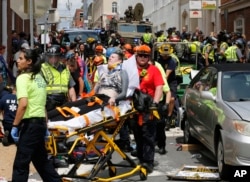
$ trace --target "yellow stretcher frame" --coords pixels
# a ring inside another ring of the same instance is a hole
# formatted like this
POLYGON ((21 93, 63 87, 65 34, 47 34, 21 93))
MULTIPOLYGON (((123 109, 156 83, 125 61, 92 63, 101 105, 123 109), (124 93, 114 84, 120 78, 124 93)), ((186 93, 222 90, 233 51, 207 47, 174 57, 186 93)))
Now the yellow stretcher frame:
POLYGON ((139 172, 140 178, 142 180, 146 180, 148 175, 146 168, 138 164, 119 148, 114 141, 125 121, 127 119, 137 113, 133 106, 132 109, 123 115, 118 118, 106 118, 102 121, 94 124, 90 126, 79 129, 72 133, 68 135, 60 135, 59 130, 66 130, 68 129, 63 127, 59 128, 50 130, 52 134, 49 137, 47 142, 46 147, 49 153, 54 156, 61 156, 70 155, 80 141, 84 141, 87 147, 85 152, 71 168, 67 174, 61 174, 62 177, 72 178, 76 178, 85 179, 93 181, 111 181, 128 177, 133 175, 139 172), (87 153, 93 151, 98 155, 98 159, 89 173, 81 174, 76 175, 77 170, 80 166, 85 161, 87 153), (68 139, 73 136, 77 136, 72 145, 66 153, 59 153, 57 150, 57 146, 56 144, 58 140, 60 141, 68 139), (115 164, 111 163, 111 157, 114 150, 118 153, 124 161, 127 161, 129 165, 115 164), (117 123, 115 130, 111 137, 107 135, 104 131, 105 126, 109 125, 115 122, 117 123), (99 171, 108 165, 109 174, 110 178, 105 178, 97 177, 99 171), (125 173, 117 175, 116 172, 116 167, 128 167, 133 169, 125 173), (96 146, 98 144, 97 140, 101 137, 105 139, 104 148, 101 152, 96 146), (86 138, 84 134, 93 130, 97 130, 94 134, 94 138, 90 141, 86 138))

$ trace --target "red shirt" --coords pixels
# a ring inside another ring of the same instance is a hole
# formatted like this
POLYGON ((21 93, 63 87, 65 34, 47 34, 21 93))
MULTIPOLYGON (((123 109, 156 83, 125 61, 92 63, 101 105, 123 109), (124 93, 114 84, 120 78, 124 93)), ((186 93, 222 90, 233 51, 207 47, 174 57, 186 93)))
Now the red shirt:
MULTIPOLYGON (((160 85, 164 85, 164 82, 161 74, 157 67, 154 67, 156 66, 150 64, 148 68, 146 69, 147 71, 146 75, 143 77, 141 77, 140 86, 140 90, 144 91, 145 92, 152 96, 152 98, 154 98, 155 90, 156 87, 160 85)), ((144 69, 139 69, 138 67, 138 72, 140 76, 141 72, 144 69)))

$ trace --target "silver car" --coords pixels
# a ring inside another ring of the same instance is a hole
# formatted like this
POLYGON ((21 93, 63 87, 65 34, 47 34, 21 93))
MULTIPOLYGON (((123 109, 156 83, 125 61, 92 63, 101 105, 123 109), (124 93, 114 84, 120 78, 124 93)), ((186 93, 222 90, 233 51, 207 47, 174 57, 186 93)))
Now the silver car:
POLYGON ((184 116, 181 122, 181 127, 184 132, 184 139, 185 143, 192 143, 194 138, 198 140, 212 152, 216 158, 221 178, 225 179, 229 169, 233 166, 250 166, 250 64, 245 64, 230 63, 226 64, 217 64, 201 69, 191 81, 184 93, 182 102, 184 110, 184 116))

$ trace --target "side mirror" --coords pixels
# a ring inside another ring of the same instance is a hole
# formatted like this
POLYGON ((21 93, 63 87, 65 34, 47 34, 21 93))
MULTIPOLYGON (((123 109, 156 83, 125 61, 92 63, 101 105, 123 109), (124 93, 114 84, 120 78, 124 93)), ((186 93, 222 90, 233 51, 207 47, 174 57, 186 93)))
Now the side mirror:
POLYGON ((204 99, 211 100, 215 101, 215 97, 212 92, 208 91, 201 91, 200 93, 200 97, 204 99))

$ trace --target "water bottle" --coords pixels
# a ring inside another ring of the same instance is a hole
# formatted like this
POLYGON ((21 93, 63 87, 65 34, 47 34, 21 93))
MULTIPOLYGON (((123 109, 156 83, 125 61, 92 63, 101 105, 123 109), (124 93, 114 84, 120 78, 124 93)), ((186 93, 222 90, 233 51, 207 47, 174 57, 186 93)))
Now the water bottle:
POLYGON ((202 157, 202 155, 200 154, 194 154, 190 157, 193 158, 194 158, 198 159, 202 157))

